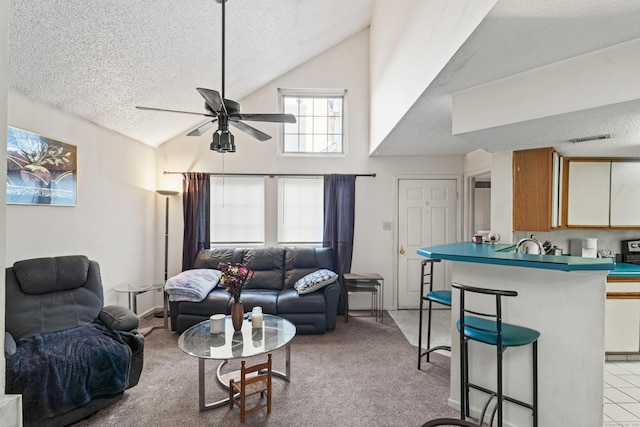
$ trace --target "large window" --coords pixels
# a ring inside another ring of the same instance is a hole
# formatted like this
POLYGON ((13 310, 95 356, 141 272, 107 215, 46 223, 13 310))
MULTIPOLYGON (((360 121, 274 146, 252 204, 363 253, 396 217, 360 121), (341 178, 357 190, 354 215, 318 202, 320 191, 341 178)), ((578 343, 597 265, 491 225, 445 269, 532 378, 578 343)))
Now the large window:
POLYGON ((218 246, 264 245, 265 241, 265 201, 264 178, 246 177, 211 177, 211 243, 218 246))
POLYGON ((281 109, 285 113, 293 114, 296 118, 296 123, 284 123, 279 152, 285 155, 346 155, 346 134, 345 129, 346 117, 346 90, 306 89, 279 89, 279 97, 281 109))
POLYGON ((318 245, 322 244, 324 181, 322 177, 285 177, 273 178, 229 176, 225 177, 211 177, 211 247, 231 246, 239 247, 311 245, 318 245))
POLYGON ((278 244, 283 245, 308 244, 321 244, 323 235, 323 179, 319 177, 312 178, 278 178, 278 244))

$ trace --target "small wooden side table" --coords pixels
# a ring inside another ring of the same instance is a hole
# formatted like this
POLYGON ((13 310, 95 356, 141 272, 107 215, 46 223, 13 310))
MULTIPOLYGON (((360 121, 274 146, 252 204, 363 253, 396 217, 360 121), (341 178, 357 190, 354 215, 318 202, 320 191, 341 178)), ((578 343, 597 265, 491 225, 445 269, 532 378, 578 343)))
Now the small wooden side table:
POLYGON ((383 309, 384 293, 384 278, 380 275, 376 273, 344 273, 343 277, 345 285, 345 323, 348 322, 349 312, 349 307, 348 294, 358 292, 371 292, 371 315, 376 317, 376 321, 383 323, 384 313, 383 309))

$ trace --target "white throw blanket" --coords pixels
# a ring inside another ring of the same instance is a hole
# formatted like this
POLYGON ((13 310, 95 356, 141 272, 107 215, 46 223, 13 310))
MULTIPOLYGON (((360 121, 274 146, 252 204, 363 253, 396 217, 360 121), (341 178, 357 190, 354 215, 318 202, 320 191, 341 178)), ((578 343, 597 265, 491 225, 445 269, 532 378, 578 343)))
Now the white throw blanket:
POLYGON ((194 269, 185 271, 168 279, 164 288, 168 295, 170 301, 184 301, 199 302, 203 300, 209 293, 213 289, 218 285, 221 273, 219 270, 211 269, 194 269))

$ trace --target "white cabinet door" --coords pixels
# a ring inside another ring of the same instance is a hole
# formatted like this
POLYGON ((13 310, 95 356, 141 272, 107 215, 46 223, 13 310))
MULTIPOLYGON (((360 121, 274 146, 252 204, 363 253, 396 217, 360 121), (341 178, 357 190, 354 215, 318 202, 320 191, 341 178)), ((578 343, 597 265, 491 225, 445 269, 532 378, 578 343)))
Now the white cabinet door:
POLYGON ((640 352, 640 283, 636 282, 608 282, 606 287, 607 291, 607 298, 605 304, 605 352, 632 352, 636 353, 640 352))
POLYGON ((611 211, 610 226, 635 226, 640 225, 640 162, 612 162, 611 167, 611 211))
POLYGON ((568 175, 568 217, 567 226, 609 226, 610 169, 612 163, 608 161, 597 162, 581 161, 570 161, 568 175))

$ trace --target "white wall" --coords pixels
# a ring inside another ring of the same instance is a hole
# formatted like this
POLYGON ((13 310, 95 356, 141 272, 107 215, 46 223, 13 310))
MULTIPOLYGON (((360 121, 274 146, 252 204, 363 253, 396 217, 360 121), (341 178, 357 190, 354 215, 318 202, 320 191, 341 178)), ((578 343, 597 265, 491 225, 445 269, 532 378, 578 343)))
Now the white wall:
MULTIPOLYGON (((469 153, 464 156, 464 227, 463 240, 469 240, 475 232, 477 228, 474 224, 474 219, 472 216, 472 207, 475 202, 474 197, 473 185, 475 177, 491 173, 491 154, 481 149, 477 149, 469 153)), ((491 224, 490 218, 486 221, 491 224)))
MULTIPOLYGON (((181 175, 162 175, 163 171, 223 172, 223 159, 226 173, 377 173, 376 178, 362 177, 356 180, 356 224, 352 272, 376 272, 385 277, 385 308, 395 308, 394 245, 396 231, 383 231, 383 221, 395 221, 395 202, 396 192, 394 177, 428 175, 463 175, 463 156, 433 157, 368 157, 369 133, 369 91, 369 36, 365 30, 241 100, 243 112, 278 112, 277 88, 335 88, 348 90, 348 157, 338 158, 278 157, 276 145, 277 125, 253 122, 254 126, 274 136, 273 140, 258 142, 237 131, 233 132, 236 138, 237 153, 223 155, 209 150, 211 133, 201 137, 178 137, 158 148, 158 186, 181 190, 181 175)), ((181 270, 182 197, 173 197, 171 201, 171 243, 169 266, 170 276, 181 270)), ((227 94, 232 100, 234 94, 227 94)))
MULTIPOLYGON (((155 150, 148 146, 46 105, 34 101, 11 89, 8 98, 8 124, 64 142, 78 147, 78 184, 77 207, 63 207, 23 205, 7 205, 6 210, 6 266, 18 260, 39 257, 83 254, 99 262, 105 291, 105 304, 119 304, 127 306, 127 294, 118 294, 111 290, 116 285, 154 281, 162 277, 158 268, 162 263, 156 252, 156 240, 161 241, 156 235, 155 150)), ((138 313, 157 305, 154 300, 157 295, 145 294, 139 297, 138 313)))
POLYGON ((371 131, 370 152, 372 153, 420 96, 495 4, 496 0, 475 0, 453 1, 429 0, 376 0, 371 25, 371 131))
POLYGON ((496 231, 500 234, 502 243, 513 242, 512 232, 513 228, 512 213, 513 196, 512 173, 512 152, 501 152, 491 154, 491 176, 492 180, 491 197, 491 217, 492 231, 496 231))

